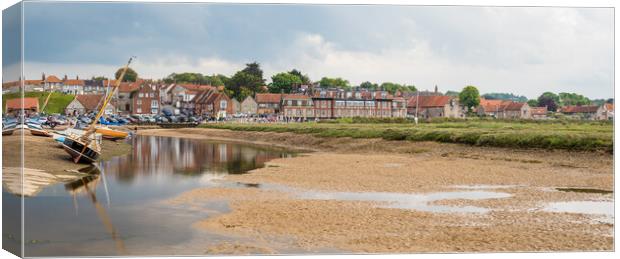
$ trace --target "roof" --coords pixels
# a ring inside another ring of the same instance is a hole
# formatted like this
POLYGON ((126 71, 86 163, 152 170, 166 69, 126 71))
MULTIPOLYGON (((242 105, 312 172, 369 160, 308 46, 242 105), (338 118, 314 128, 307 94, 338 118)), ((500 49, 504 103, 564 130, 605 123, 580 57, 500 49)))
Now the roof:
POLYGON ((27 97, 29 98, 18 98, 10 99, 6 101, 6 108, 7 112, 10 109, 14 110, 18 109, 22 109, 22 99, 23 101, 23 109, 34 109, 38 110, 39 106, 39 103, 37 98, 31 97, 27 97))
POLYGON ((310 99, 310 96, 298 94, 284 94, 282 98, 283 99, 310 99))
POLYGON ((605 103, 604 105, 606 110, 611 111, 615 110, 614 109, 614 104, 610 103, 605 103))
POLYGON ((122 92, 126 93, 133 92, 139 89, 139 87, 142 82, 143 81, 139 80, 135 82, 121 82, 119 88, 118 87, 118 92, 122 92))
POLYGON ((51 75, 46 78, 46 80, 47 82, 52 83, 61 83, 62 81, 57 77, 53 75, 51 75))
POLYGON ((75 99, 82 104, 83 107, 88 110, 94 110, 98 108, 97 106, 103 97, 103 94, 90 94, 88 95, 76 95, 75 99))
POLYGON ((566 106, 561 108, 561 112, 564 113, 596 113, 599 107, 600 106, 594 106, 590 105, 588 106, 566 106))
POLYGON ((282 95, 283 94, 267 93, 257 93, 255 99, 257 103, 279 103, 281 99, 282 95))
POLYGON ((504 111, 519 111, 527 104, 524 102, 514 102, 510 101, 507 103, 502 107, 504 111))
POLYGON ((176 84, 175 86, 184 88, 190 91, 202 91, 207 90, 216 89, 216 87, 209 85, 204 85, 186 84, 176 84))
POLYGON ((41 80, 25 80, 24 84, 27 85, 32 85, 41 84, 44 82, 41 80))
POLYGON ((83 85, 81 86, 85 85, 85 84, 84 80, 72 79, 66 79, 68 80, 64 80, 64 84, 67 85, 83 85))
POLYGON ((454 97, 448 96, 438 95, 434 95, 436 96, 415 96, 410 98, 407 104, 408 107, 416 107, 416 106, 421 108, 428 107, 442 107, 449 103, 454 97))
POLYGON ((547 107, 531 107, 530 111, 531 113, 531 115, 546 115, 548 111, 547 107))

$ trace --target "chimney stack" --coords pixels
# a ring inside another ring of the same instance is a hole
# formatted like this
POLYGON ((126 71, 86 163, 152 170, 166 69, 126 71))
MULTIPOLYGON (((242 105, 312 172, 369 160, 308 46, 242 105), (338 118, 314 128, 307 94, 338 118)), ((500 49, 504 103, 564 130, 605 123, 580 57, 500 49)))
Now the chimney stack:
POLYGON ((42 81, 45 81, 46 79, 44 71, 42 74, 42 81))
POLYGON ((68 78, 66 74, 65 73, 64 77, 65 82, 68 78))

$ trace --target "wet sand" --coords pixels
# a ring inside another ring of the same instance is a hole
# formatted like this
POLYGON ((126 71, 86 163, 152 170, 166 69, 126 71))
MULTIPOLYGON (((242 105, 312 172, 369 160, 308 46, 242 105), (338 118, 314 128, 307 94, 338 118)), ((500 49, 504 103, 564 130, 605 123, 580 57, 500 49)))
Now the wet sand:
MULTIPOLYGON (((25 131, 23 144, 24 152, 24 165, 29 168, 43 170, 48 173, 55 174, 65 174, 69 171, 77 170, 88 166, 88 164, 75 164, 67 153, 50 137, 33 136, 27 131, 25 131)), ((21 133, 18 129, 13 135, 2 136, 3 160, 3 167, 20 167, 21 155, 19 150, 21 146, 21 133)), ((104 140, 102 143, 102 155, 101 159, 106 159, 115 156, 127 154, 131 151, 131 145, 125 143, 121 141, 112 141, 104 140)))
MULTIPOLYGON (((161 129, 157 130, 143 130, 138 134, 182 137, 259 144, 315 151, 290 158, 272 160, 263 168, 241 175, 228 175, 223 181, 255 184, 253 189, 224 188, 191 190, 168 201, 198 207, 203 203, 214 199, 229 200, 231 212, 192 223, 196 228, 204 231, 252 237, 258 240, 293 240, 292 245, 309 252, 330 249, 337 251, 370 253, 385 252, 568 251, 609 251, 613 249, 613 224, 600 221, 587 214, 550 212, 543 210, 549 203, 563 201, 613 201, 613 194, 557 191, 557 187, 587 188, 613 191, 613 156, 605 153, 504 149, 424 142, 388 141, 378 139, 320 138, 289 133, 240 132, 211 129, 161 129), (429 202, 430 205, 473 206, 489 209, 489 213, 443 213, 376 206, 378 202, 366 201, 301 198, 295 195, 295 191, 285 191, 269 186, 281 186, 295 190, 306 190, 330 192, 383 192, 415 194, 476 190, 505 193, 510 197, 485 199, 443 199, 429 202)), ((213 245, 206 253, 227 253, 236 248, 234 244, 213 245)), ((256 249, 278 253, 277 245, 268 243, 242 244, 256 249)))

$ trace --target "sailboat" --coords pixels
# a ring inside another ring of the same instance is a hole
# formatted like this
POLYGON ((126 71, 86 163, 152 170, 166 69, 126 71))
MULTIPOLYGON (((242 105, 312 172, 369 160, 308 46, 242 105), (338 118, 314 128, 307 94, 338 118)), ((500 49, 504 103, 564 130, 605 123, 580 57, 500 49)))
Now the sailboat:
POLYGON ((124 77, 133 57, 131 57, 125 66, 119 78, 116 82, 114 88, 105 96, 98 112, 91 124, 84 132, 82 135, 70 134, 65 137, 63 143, 63 147, 67 153, 69 153, 73 159, 74 163, 91 163, 97 160, 101 153, 101 147, 97 141, 94 141, 93 135, 96 131, 96 124, 101 116, 103 115, 105 108, 111 99, 113 94, 120 85, 120 83, 124 77))
MULTIPOLYGON (((100 119, 101 123, 101 125, 96 127, 96 132, 101 134, 103 138, 105 138, 111 140, 115 140, 124 139, 128 136, 128 132, 117 130, 111 128, 103 125, 103 121, 106 121, 102 118, 100 119)), ((109 82, 111 81, 108 81, 108 88, 106 89, 106 93, 109 92, 109 82)))
MULTIPOLYGON (((26 126, 32 135, 37 136, 41 136, 48 137, 52 136, 47 130, 43 129, 42 125, 41 124, 38 120, 39 119, 32 118, 28 119, 25 126, 26 126)), ((47 105, 52 94, 51 90, 46 99, 41 110, 42 113, 45 109, 47 105)))

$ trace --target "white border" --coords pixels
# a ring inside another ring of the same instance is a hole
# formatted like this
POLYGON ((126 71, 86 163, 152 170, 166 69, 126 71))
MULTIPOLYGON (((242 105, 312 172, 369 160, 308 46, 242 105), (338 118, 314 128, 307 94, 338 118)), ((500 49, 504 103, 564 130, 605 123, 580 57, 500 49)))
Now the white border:
MULTIPOLYGON (((384 4, 407 5, 459 5, 482 6, 539 6, 590 7, 618 7, 618 1, 604 0, 524 0, 520 1, 512 0, 434 0, 386 0, 382 1, 376 0, 340 0, 336 1, 322 0, 240 0, 236 1, 224 0, 189 0, 185 1, 175 0, 133 0, 130 2, 194 2, 217 3, 280 3, 303 4, 336 4, 340 5, 355 4, 384 4)), ((353 259, 380 258, 409 258, 413 256, 417 258, 495 258, 499 257, 506 258, 546 258, 559 256, 563 258, 582 258, 587 257, 612 258, 615 253, 602 253, 598 252, 594 253, 589 252, 585 253, 525 253, 477 254, 435 254, 395 255, 348 255, 326 256, 321 255, 287 256, 277 256, 280 258, 349 258, 353 259)), ((14 0, 5 0, 0 3, 0 8, 5 9, 20 1, 14 0)), ((96 1, 92 0, 64 0, 68 2, 128 2, 119 0, 96 1)), ((616 38, 618 25, 618 21, 614 18, 614 37, 615 47, 618 46, 616 38)), ((7 252, 1 249, 0 256, 3 258, 18 258, 7 252)), ((263 258, 263 256, 247 256, 239 257, 235 256, 231 257, 208 257, 211 258, 263 258)), ((618 60, 614 50, 614 85, 617 72, 615 65, 618 60)), ((615 100, 620 100, 620 93, 614 91, 614 96, 615 100)), ((177 257, 139 257, 142 258, 179 258, 177 257)), ((614 145, 618 135, 614 129, 614 145)), ((614 173, 617 172, 616 168, 616 159, 614 159, 614 173)), ((618 125, 618 121, 614 121, 614 128, 617 129, 618 125)), ((617 178, 614 177, 614 186, 617 186, 617 178)), ((617 251, 617 241, 614 245, 614 250, 617 251)), ((616 214, 617 215, 618 207, 616 206, 616 214)), ((0 42, 2 37, 0 33, 0 42)), ((0 234, 2 229, 0 225, 0 234)))

